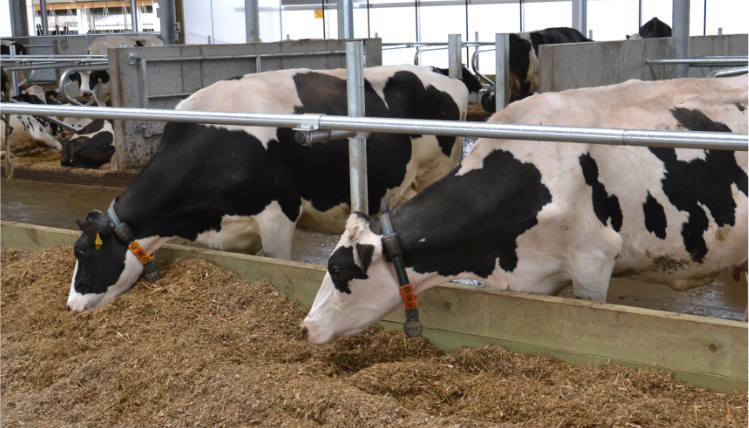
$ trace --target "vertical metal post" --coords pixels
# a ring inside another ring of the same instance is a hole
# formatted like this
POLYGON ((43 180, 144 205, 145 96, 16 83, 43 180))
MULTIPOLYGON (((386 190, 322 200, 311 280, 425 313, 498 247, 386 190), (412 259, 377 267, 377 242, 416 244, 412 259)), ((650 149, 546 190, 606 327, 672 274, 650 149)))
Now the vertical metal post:
MULTIPOLYGON (((690 12, 690 0, 673 0, 673 59, 689 59, 689 34, 690 12)), ((682 78, 687 76, 689 68, 688 64, 677 64, 674 68, 674 78, 682 78)))
POLYGON ((10 20, 11 28, 11 35, 14 37, 21 37, 31 35, 27 33, 25 2, 17 0, 12 0, 8 2, 11 21, 10 20))
POLYGON ((572 27, 576 29, 584 35, 587 33, 587 0, 572 0, 572 27))
POLYGON ((130 0, 131 12, 132 31, 138 33, 136 32, 140 32, 140 28, 139 21, 137 13, 137 7, 136 0, 130 0))
POLYGON ((449 73, 449 77, 461 79, 462 64, 461 47, 461 34, 448 34, 449 73))
POLYGON ((40 0, 40 13, 42 29, 42 35, 46 35, 45 36, 49 34, 48 27, 48 20, 46 6, 46 0, 40 0))
MULTIPOLYGON (((346 41, 347 86, 348 106, 348 116, 353 117, 365 117, 365 102, 363 69, 365 63, 363 57, 364 53, 363 40, 346 41)), ((352 211, 358 211, 369 214, 368 203, 367 166, 366 147, 366 138, 349 138, 350 195, 352 211)))
POLYGON ((337 0, 338 28, 338 39, 353 39, 353 0, 337 0))
MULTIPOLYGON (((11 88, 13 92, 13 96, 19 95, 18 80, 18 71, 14 71, 10 73, 11 75, 11 88)), ((16 46, 12 44, 9 47, 10 58, 16 58, 16 46)), ((6 95, 10 98, 10 93, 6 95)))
POLYGON ((175 32, 176 17, 174 0, 159 0, 159 9, 160 29, 161 37, 165 44, 166 45, 172 45, 176 43, 177 38, 175 32))
POLYGON ((258 0, 245 0, 245 11, 246 33, 246 39, 247 43, 258 43, 261 41, 259 33, 259 4, 258 0))
POLYGON ((500 111, 509 104, 510 92, 508 84, 510 71, 510 55, 509 51, 510 47, 509 37, 509 33, 497 33, 495 36, 495 55, 496 67, 495 88, 495 102, 496 112, 500 111))

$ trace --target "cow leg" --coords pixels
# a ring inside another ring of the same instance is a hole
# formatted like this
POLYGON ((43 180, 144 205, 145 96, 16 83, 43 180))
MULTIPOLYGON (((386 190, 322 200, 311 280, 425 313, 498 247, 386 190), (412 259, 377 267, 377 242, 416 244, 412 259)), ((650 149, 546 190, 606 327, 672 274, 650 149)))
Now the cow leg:
POLYGON ((48 134, 40 132, 33 132, 32 137, 36 142, 41 143, 47 147, 54 150, 58 152, 62 152, 62 146, 55 138, 48 134))
POLYGON ((570 266, 570 272, 573 284, 574 293, 576 298, 591 301, 606 302, 610 279, 615 265, 617 255, 621 248, 622 241, 620 236, 607 228, 607 233, 599 238, 586 240, 573 250, 569 258, 570 266))
POLYGON ((291 248, 297 219, 291 220, 284 214, 278 202, 275 201, 270 204, 259 214, 255 216, 260 232, 264 256, 283 259, 289 260, 291 257, 291 248))

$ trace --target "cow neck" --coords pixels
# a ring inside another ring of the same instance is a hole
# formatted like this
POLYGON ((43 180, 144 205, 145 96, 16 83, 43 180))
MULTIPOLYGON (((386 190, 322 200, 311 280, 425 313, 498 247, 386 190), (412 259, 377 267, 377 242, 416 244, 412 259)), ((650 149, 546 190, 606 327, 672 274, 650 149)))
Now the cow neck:
POLYGON ((393 230, 387 209, 387 201, 382 206, 383 211, 380 217, 380 223, 382 227, 383 234, 382 238, 383 252, 388 260, 394 265, 399 284, 399 288, 402 299, 406 309, 406 321, 404 324, 404 331, 408 337, 417 337, 421 335, 422 331, 422 325, 419 319, 418 302, 412 285, 408 279, 408 277, 403 260, 402 250, 397 232, 393 230))
POLYGON ((128 224, 121 221, 116 212, 114 207, 116 199, 111 202, 107 211, 107 215, 114 228, 115 235, 121 242, 125 244, 128 248, 144 266, 145 270, 145 278, 150 282, 154 282, 161 278, 156 266, 153 253, 149 255, 136 239, 131 229, 128 224))

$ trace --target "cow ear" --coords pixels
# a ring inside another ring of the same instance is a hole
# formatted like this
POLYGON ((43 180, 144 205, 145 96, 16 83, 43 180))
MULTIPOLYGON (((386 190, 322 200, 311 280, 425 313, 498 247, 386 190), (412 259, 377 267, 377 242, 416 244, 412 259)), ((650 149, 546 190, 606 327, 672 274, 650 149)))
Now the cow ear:
POLYGON ((355 246, 361 265, 362 270, 366 273, 371 262, 374 251, 374 246, 369 244, 361 244, 357 243, 355 246))
POLYGON ((101 219, 103 215, 102 211, 96 210, 91 210, 87 215, 84 221, 77 220, 76 222, 83 233, 93 241, 96 237, 97 233, 103 233, 107 232, 106 228, 102 227, 101 223, 101 219))
POLYGON ((75 220, 79 227, 86 236, 93 241, 97 235, 97 222, 87 220, 85 221, 75 220))

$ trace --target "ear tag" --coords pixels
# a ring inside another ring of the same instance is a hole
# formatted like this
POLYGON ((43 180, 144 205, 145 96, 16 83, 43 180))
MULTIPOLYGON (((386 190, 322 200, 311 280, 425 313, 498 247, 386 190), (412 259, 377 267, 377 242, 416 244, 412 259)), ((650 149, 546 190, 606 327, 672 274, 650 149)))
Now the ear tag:
POLYGON ((103 244, 103 243, 100 237, 99 233, 96 234, 95 242, 95 246, 98 251, 103 244))
POLYGON ((101 83, 102 81, 102 79, 100 78, 98 78, 98 82, 101 83))

